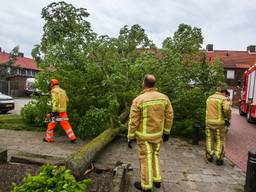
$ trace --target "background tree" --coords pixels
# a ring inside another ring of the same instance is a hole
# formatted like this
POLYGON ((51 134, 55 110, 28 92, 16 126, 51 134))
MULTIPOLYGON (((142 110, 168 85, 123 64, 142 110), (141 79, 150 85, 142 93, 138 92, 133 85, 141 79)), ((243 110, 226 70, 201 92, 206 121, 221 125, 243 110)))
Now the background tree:
POLYGON ((15 67, 14 66, 16 59, 19 55, 19 47, 18 45, 14 47, 11 52, 10 52, 8 61, 4 62, 6 63, 1 63, 0 68, 0 80, 7 80, 11 75, 12 77, 13 71, 12 69, 11 71, 11 67, 15 67))
MULTIPOLYGON (((194 118, 195 109, 204 104, 201 95, 208 96, 209 87, 203 85, 207 83, 215 86, 220 80, 221 73, 220 66, 213 64, 209 66, 206 63, 206 58, 200 55, 199 47, 200 48, 203 40, 200 29, 189 26, 184 24, 180 25, 177 31, 172 38, 167 38, 163 43, 163 48, 158 50, 140 25, 126 26, 120 29, 118 37, 110 37, 106 35, 99 36, 93 32, 87 19, 89 15, 85 8, 76 9, 73 5, 62 2, 57 3, 53 3, 43 9, 41 17, 45 20, 44 33, 40 43, 32 52, 33 56, 44 71, 37 75, 38 87, 43 93, 48 91, 47 83, 51 78, 55 78, 59 79, 61 86, 67 91, 70 101, 68 109, 73 126, 77 127, 76 131, 81 138, 84 138, 97 135, 110 126, 121 126, 118 116, 125 111, 129 111, 132 100, 141 90, 141 82, 145 74, 150 73, 155 74, 158 80, 157 84, 160 90, 168 95, 173 102, 175 111, 176 121, 181 122, 188 121, 188 126, 183 126, 180 130, 185 129, 190 126, 194 118), (195 82, 194 89, 188 85, 190 81, 195 82), (200 68, 209 70, 204 72, 196 71, 200 68), (197 97, 200 104, 193 106, 197 97), (211 74, 211 78, 206 76, 211 74)), ((42 119, 42 114, 44 114, 50 109, 43 106, 47 106, 48 99, 44 96, 38 96, 34 105, 30 104, 25 107, 23 115, 24 119, 42 119), (39 111, 30 109, 37 107, 41 106, 39 111), (30 115, 29 111, 38 111, 30 115), (31 118, 31 115, 36 117, 31 118)), ((40 123, 40 121, 31 123, 40 123)))
MULTIPOLYGON (((44 29, 44 33, 40 44, 33 49, 32 54, 36 60, 40 67, 45 70, 37 76, 38 84, 38 88, 44 92, 48 92, 47 81, 52 78, 57 78, 61 82, 61 86, 66 90, 70 98, 69 111, 71 119, 78 118, 79 120, 78 133, 81 137, 97 135, 107 127, 114 125, 119 124, 117 116, 128 108, 133 97, 139 92, 140 81, 145 73, 137 73, 143 70, 142 63, 132 65, 138 61, 141 62, 148 59, 145 54, 137 50, 137 48, 149 48, 155 46, 148 38, 144 30, 139 25, 135 25, 130 28, 125 25, 120 31, 119 36, 115 38, 111 38, 105 35, 99 36, 91 30, 90 23, 86 20, 89 15, 85 9, 81 8, 77 9, 73 5, 62 2, 50 4, 42 10, 42 17, 45 21, 44 29)), ((43 105, 47 105, 47 100, 43 95, 35 99, 43 105)), ((39 110, 37 116, 47 113, 48 107, 43 111, 39 110)), ((29 111, 31 110, 26 110, 26 116, 30 116, 29 111)))
POLYGON ((163 49, 160 51, 162 56, 159 62, 161 67, 158 67, 158 74, 163 74, 158 81, 162 91, 166 93, 172 99, 175 115, 174 134, 187 136, 192 134, 194 122, 200 122, 202 126, 204 126, 205 116, 205 105, 207 97, 214 92, 215 92, 217 87, 224 82, 224 69, 220 61, 216 61, 213 63, 208 63, 205 52, 200 48, 203 42, 203 38, 201 33, 201 29, 184 24, 180 24, 177 30, 172 37, 166 38, 163 42, 163 49))

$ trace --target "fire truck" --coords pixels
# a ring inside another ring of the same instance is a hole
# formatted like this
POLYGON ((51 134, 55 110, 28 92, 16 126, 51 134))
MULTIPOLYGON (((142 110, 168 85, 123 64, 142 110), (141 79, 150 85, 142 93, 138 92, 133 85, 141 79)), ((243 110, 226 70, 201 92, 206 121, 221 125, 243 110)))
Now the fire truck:
POLYGON ((243 77, 241 94, 239 110, 240 115, 244 115, 249 123, 256 121, 256 64, 254 64, 254 65, 244 72, 243 77))

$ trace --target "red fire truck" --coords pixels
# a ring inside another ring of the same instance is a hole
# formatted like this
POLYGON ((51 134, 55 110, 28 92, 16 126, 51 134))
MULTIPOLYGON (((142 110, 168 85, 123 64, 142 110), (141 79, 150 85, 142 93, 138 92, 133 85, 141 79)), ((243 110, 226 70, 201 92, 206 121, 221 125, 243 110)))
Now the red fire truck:
POLYGON ((242 83, 243 83, 241 92, 241 96, 239 110, 240 115, 246 115, 246 117, 247 121, 251 123, 255 121, 256 119, 256 64, 255 64, 249 68, 249 69, 245 71, 243 75, 243 79, 242 83))

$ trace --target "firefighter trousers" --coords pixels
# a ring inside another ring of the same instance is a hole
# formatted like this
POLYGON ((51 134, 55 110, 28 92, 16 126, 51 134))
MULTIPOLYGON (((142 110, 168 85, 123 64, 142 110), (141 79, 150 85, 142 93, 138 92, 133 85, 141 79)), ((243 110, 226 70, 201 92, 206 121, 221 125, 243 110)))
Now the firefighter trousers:
MULTIPOLYGON (((66 133, 70 140, 75 140, 76 138, 76 137, 68 120, 64 120, 59 122, 60 125, 66 133)), ((53 141, 54 131, 55 128, 57 124, 56 122, 50 122, 49 121, 47 130, 46 134, 46 138, 45 138, 48 142, 52 142, 53 141)), ((63 113, 59 113, 59 118, 66 118, 68 117, 66 112, 61 112, 63 113)))
POLYGON ((137 141, 139 152, 140 165, 141 175, 140 173, 141 179, 141 185, 144 190, 152 189, 153 185, 153 182, 161 182, 160 167, 160 143, 152 143, 145 141, 137 141))
POLYGON ((225 136, 225 130, 224 126, 219 126, 221 127, 212 128, 206 127, 205 134, 206 132, 206 158, 210 158, 214 156, 218 159, 223 159, 224 155, 225 136))

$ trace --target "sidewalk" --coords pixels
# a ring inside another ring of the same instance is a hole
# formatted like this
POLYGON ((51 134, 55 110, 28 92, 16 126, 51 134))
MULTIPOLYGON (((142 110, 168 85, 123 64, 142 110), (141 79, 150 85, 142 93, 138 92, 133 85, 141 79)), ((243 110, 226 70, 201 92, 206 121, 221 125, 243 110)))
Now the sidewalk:
MULTIPOLYGON (((218 191, 227 192, 242 192, 245 181, 245 174, 237 167, 232 164, 227 160, 225 160, 225 165, 221 167, 216 166, 214 163, 206 163, 204 160, 204 150, 203 146, 194 146, 178 139, 172 139, 171 142, 165 143, 164 144, 161 149, 161 164, 163 184, 161 190, 155 190, 153 191, 176 192, 214 192, 218 191)), ((117 161, 121 161, 124 163, 132 163, 133 171, 129 172, 131 179, 131 187, 135 180, 139 180, 139 161, 136 146, 135 144, 133 149, 129 149, 126 145, 126 141, 122 139, 118 139, 111 143, 96 161, 94 165, 109 167, 113 167, 117 161)), ((136 191, 132 186, 130 191, 136 191)))
POLYGON ((78 149, 86 143, 85 141, 80 141, 76 144, 74 144, 70 143, 68 138, 67 136, 55 137, 55 142, 51 143, 42 142, 45 135, 45 132, 41 132, 21 131, 17 131, 4 129, 0 129, 0 148, 7 149, 9 154, 13 154, 14 151, 19 151, 38 154, 51 156, 58 157, 65 157, 70 154, 77 149, 78 149))
MULTIPOLYGON (((203 146, 194 146, 178 139, 172 139, 168 143, 164 143, 161 149, 161 158, 162 178, 163 180, 162 189, 153 191, 176 192, 214 192, 218 191, 225 192, 241 192, 245 181, 245 175, 238 167, 234 166, 227 160, 225 160, 225 166, 219 167, 212 163, 207 164, 204 160, 204 150, 203 146)), ((54 143, 44 143, 42 140, 44 133, 40 132, 0 130, 0 139, 1 137, 0 148, 4 147, 11 151, 15 150, 59 157, 64 157, 70 154, 75 150, 81 147, 85 142, 80 141, 76 144, 71 144, 66 136, 56 138, 54 143)), ((133 168, 129 173, 131 181, 131 186, 134 181, 139 179, 139 160, 135 143, 133 149, 128 148, 125 139, 115 139, 99 156, 95 162, 95 167, 108 168, 113 169, 117 161, 121 161, 124 163, 131 164, 133 168)), ((136 191, 132 186, 129 191, 136 191)))

